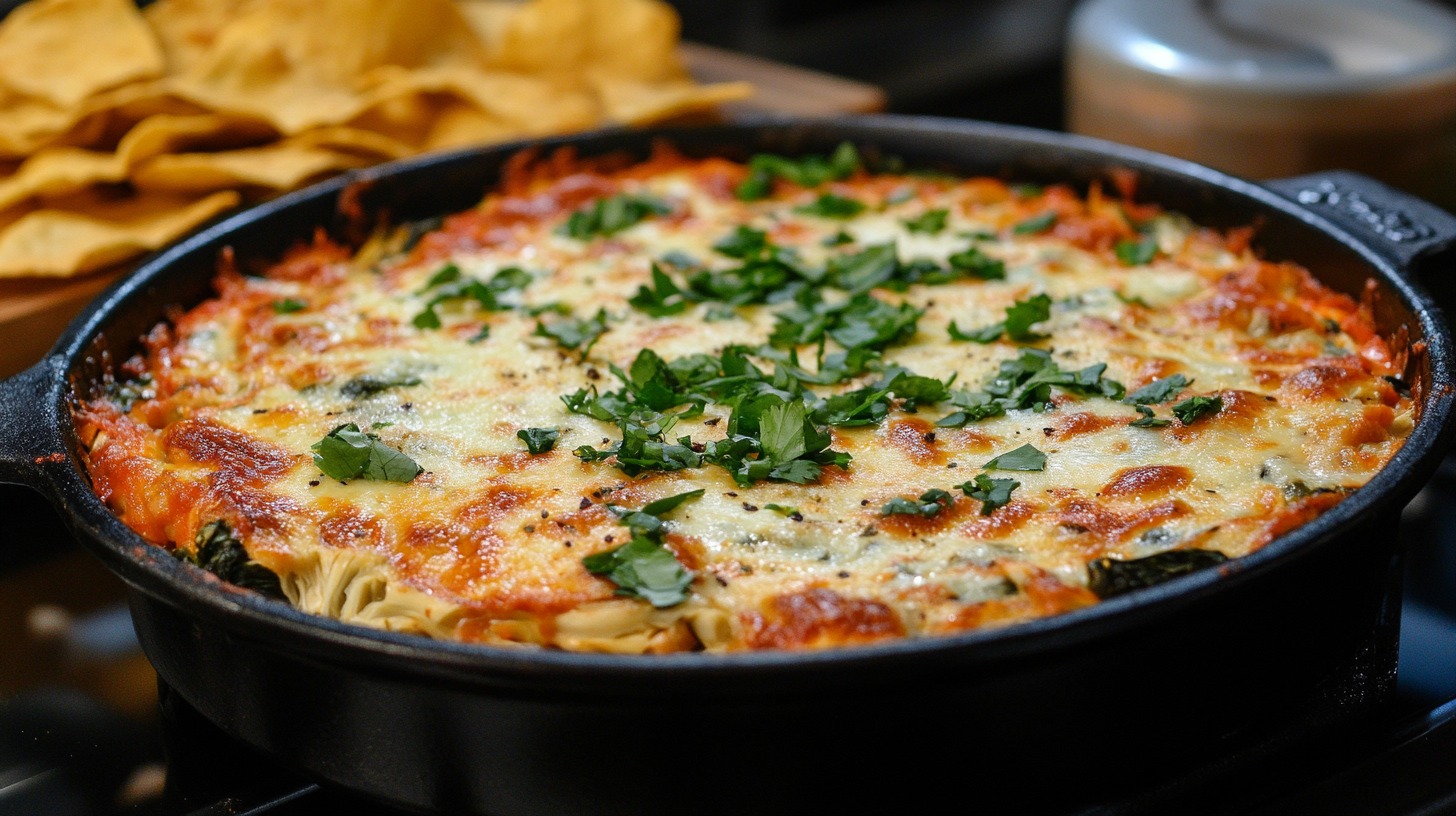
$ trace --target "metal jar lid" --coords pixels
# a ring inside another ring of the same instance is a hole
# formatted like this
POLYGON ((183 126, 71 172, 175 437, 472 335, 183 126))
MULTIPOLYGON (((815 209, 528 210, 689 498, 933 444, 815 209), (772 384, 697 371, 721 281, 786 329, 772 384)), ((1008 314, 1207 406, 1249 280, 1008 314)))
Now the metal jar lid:
POLYGON ((1336 168, 1361 171, 1445 204, 1455 197, 1456 161, 1456 10, 1426 0, 1085 0, 1072 17, 1068 34, 1067 123, 1070 130, 1172 153, 1247 177, 1268 178, 1336 168))

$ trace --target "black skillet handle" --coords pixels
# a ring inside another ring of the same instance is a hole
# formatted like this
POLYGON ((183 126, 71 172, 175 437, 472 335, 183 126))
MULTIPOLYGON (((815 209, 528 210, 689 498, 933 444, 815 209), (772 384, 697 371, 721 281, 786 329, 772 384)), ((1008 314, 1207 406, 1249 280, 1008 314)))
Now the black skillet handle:
POLYGON ((1268 187, 1349 231, 1352 235, 1366 240, 1400 269, 1418 271, 1456 247, 1456 216, 1421 199, 1366 176, 1348 171, 1325 171, 1302 176, 1262 182, 1268 187))
POLYGON ((49 482, 45 477, 46 470, 64 463, 66 458, 59 442, 59 407, 52 394, 55 382, 60 375, 61 362, 59 357, 50 356, 25 371, 0 381, 0 482, 24 485, 40 490, 47 490, 49 482))

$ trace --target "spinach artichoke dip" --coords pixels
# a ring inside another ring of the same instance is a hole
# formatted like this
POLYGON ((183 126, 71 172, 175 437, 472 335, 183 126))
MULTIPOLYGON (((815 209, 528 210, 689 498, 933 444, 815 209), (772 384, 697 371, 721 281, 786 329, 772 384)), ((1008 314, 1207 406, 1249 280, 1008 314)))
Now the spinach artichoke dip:
POLYGON ((1137 199, 1132 178, 1084 191, 868 166, 848 143, 827 155, 689 159, 663 145, 645 162, 522 153, 479 206, 436 222, 383 229, 357 249, 320 235, 254 276, 221 259, 213 297, 152 330, 103 395, 76 408, 95 490, 132 530, 229 583, 280 597, 303 611, 373 627, 470 642, 620 653, 827 648, 955 633, 1051 616, 1247 554, 1324 512, 1373 477, 1413 427, 1413 397, 1399 378, 1406 354, 1377 335, 1367 305, 1324 287, 1302 266, 1262 259, 1251 247, 1253 229, 1213 230, 1137 199))

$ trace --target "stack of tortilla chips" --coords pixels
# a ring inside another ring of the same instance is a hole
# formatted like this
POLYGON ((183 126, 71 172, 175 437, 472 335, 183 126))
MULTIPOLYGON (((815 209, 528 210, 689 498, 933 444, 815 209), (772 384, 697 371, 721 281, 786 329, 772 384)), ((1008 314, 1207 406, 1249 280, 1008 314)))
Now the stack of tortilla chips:
POLYGON ((133 0, 31 0, 0 22, 0 276, 71 276, 114 265, 172 241, 221 212, 356 167, 429 151, 622 124, 647 124, 708 111, 752 92, 744 83, 701 85, 690 80, 678 55, 679 18, 660 0, 159 0, 139 9, 133 0))

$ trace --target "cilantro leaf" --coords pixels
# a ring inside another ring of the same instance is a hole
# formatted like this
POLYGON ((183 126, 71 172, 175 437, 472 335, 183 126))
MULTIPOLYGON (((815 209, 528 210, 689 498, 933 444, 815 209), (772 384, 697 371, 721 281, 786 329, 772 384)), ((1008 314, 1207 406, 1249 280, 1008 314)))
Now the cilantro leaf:
POLYGON ((946 225, 949 213, 948 209, 932 209, 912 219, 902 220, 903 224, 908 231, 915 233, 935 234, 943 231, 946 225))
POLYGON ((558 229, 558 233, 577 240, 586 241, 598 236, 612 236, 652 216, 668 214, 672 209, 668 203, 653 196, 641 194, 622 193, 600 199, 572 213, 566 222, 558 229))
POLYGON ((881 516, 900 515, 912 515, 927 518, 936 516, 943 510, 953 504, 955 500, 951 494, 944 490, 932 488, 921 495, 918 500, 912 500, 901 497, 896 497, 882 507, 881 516))
POLYGON ((1202 417, 1215 414, 1222 410, 1223 402, 1221 397, 1194 396, 1177 403, 1172 406, 1173 413, 1183 425, 1190 425, 1202 417))
POLYGON ((1046 232, 1056 223, 1058 216, 1055 211, 1048 211, 1019 222, 1012 227, 1012 233, 1017 234, 1034 234, 1046 232))
POLYGON ((523 428, 516 433, 517 437, 524 441, 530 454, 537 455, 547 452, 553 449, 560 436, 559 430, 556 426, 546 428, 523 428))
POLYGON ((314 463, 324 474, 341 481, 357 478, 386 481, 410 482, 424 470, 415 461, 401 452, 383 444, 376 435, 363 433, 354 422, 336 427, 312 446, 314 463))
POLYGON ((974 479, 956 486, 966 495, 982 503, 980 511, 980 515, 989 515, 995 510, 1009 503, 1013 492, 1022 484, 1014 479, 1004 478, 992 478, 983 473, 977 475, 974 479))
POLYGON ((1155 236, 1147 235, 1138 240, 1123 239, 1118 241, 1114 248, 1116 256, 1121 263, 1127 266, 1136 266, 1148 264, 1155 258, 1159 250, 1159 245, 1155 236))
POLYGON ((1018 448, 995 457, 984 464, 983 469, 990 470, 1041 471, 1045 469, 1047 458, 1045 454, 1030 444, 1026 444, 1018 448))
POLYGON ((860 201, 830 193, 822 193, 815 201, 794 208, 794 212, 826 218, 843 219, 851 218, 858 215, 866 209, 866 205, 860 201))

